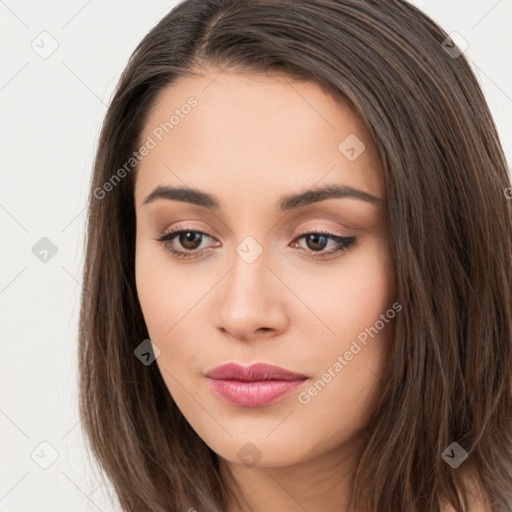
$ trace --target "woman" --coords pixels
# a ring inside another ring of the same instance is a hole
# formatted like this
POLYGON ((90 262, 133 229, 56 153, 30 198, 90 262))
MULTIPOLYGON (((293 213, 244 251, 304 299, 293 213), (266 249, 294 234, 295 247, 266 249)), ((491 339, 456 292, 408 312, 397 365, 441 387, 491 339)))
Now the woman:
POLYGON ((438 25, 406 1, 212 1, 186 0, 166 15, 139 44, 122 76, 104 122, 91 186, 80 332, 80 411, 93 453, 112 482, 124 510, 259 511, 276 510, 464 512, 512 510, 511 341, 512 214, 506 161, 488 107, 466 59, 438 25))

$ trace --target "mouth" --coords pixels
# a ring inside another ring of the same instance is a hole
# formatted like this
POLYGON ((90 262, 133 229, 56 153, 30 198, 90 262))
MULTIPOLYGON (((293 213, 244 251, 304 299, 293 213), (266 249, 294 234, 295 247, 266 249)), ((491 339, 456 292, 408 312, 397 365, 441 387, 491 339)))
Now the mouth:
POLYGON ((215 368, 209 371, 205 375, 208 379, 211 387, 218 395, 230 404, 245 407, 262 407, 276 402, 301 387, 308 378, 306 375, 300 374, 272 365, 260 363, 246 367, 233 363, 229 363, 215 368))

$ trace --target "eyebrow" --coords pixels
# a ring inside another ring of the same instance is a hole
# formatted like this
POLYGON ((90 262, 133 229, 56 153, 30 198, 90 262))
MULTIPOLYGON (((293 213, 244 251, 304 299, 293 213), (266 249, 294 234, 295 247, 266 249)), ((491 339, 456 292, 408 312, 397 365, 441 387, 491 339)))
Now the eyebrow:
MULTIPOLYGON (((278 204, 281 211, 284 212, 296 209, 325 200, 335 198, 354 198, 371 203, 375 203, 383 200, 367 192, 345 185, 332 184, 322 187, 308 190, 300 193, 280 197, 278 204)), ((148 204, 158 199, 173 200, 187 202, 213 210, 218 210, 222 206, 216 196, 196 189, 188 188, 174 187, 159 185, 148 195, 144 201, 144 205, 148 204)))

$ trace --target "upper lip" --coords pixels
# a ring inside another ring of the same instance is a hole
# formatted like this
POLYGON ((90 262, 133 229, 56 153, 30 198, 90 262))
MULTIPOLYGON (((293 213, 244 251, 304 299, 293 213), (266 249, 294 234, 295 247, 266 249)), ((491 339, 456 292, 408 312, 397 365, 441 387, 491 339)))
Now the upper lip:
POLYGON ((234 363, 229 363, 214 368, 208 371, 205 375, 210 378, 218 380, 235 380, 248 381, 275 380, 299 380, 306 379, 307 376, 289 371, 280 367, 263 363, 258 363, 247 367, 234 363))

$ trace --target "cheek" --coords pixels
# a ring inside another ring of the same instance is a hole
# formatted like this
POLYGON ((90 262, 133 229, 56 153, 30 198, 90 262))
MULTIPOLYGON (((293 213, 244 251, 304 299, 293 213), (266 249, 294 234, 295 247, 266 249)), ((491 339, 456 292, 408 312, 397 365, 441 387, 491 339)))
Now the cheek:
POLYGON ((393 270, 385 241, 377 240, 343 262, 320 292, 312 291, 310 295, 312 309, 316 308, 329 331, 324 330, 322 338, 322 350, 311 354, 319 381, 318 386, 305 396, 303 403, 307 402, 321 414, 322 409, 329 410, 334 403, 341 406, 341 416, 336 418, 341 424, 348 405, 355 424, 363 422, 371 411, 371 404, 376 394, 381 376, 384 372, 393 338, 393 326, 397 313, 393 306, 394 283, 393 270))
POLYGON ((135 268, 137 293, 145 321, 150 335, 156 340, 171 336, 173 326, 193 306, 195 298, 201 293, 201 279, 194 278, 190 273, 193 266, 181 266, 170 261, 170 257, 162 247, 138 240, 136 248, 135 268))
MULTIPOLYGON (((277 269, 285 282, 293 283, 294 292, 314 315, 303 315, 290 309, 291 321, 299 329, 313 331, 334 347, 338 351, 376 322, 392 304, 392 270, 385 240, 374 238, 367 241, 364 247, 341 258, 337 266, 314 266, 309 262, 293 266, 286 265, 277 269), (299 278, 301 273, 305 273, 304 278, 299 278)), ((179 264, 170 261, 163 248, 138 241, 136 249, 136 280, 137 292, 150 337, 158 345, 159 340, 169 348, 185 328, 189 334, 186 338, 193 338, 196 331, 208 329, 204 321, 210 316, 208 311, 201 313, 208 301, 200 302, 212 289, 212 267, 201 263, 179 264)), ((181 339, 180 344, 183 348, 187 341, 181 339)), ((206 347, 197 347, 200 352, 206 347)), ((328 355, 330 351, 325 350, 323 354, 328 355)))
POLYGON ((392 298, 392 271, 386 255, 376 246, 374 250, 359 255, 352 265, 347 266, 347 271, 339 275, 334 288, 330 290, 330 308, 329 313, 336 325, 335 332, 343 337, 355 336, 361 331, 374 324, 379 317, 391 306, 392 298))
POLYGON ((151 340, 160 331, 162 327, 159 323, 164 318, 163 314, 169 294, 165 292, 165 287, 162 280, 157 277, 166 271, 161 265, 156 264, 149 251, 141 244, 137 241, 135 264, 135 273, 137 293, 143 314, 149 333, 151 340))
POLYGON ((162 350, 162 340, 170 337, 173 332, 172 328, 176 321, 176 316, 181 310, 183 303, 183 298, 179 291, 183 285, 179 280, 179 276, 171 274, 172 268, 166 260, 164 251, 158 246, 137 241, 136 251, 135 268, 137 293, 150 339, 162 350), (181 305, 176 303, 181 298, 181 305))
MULTIPOLYGON (((171 261, 164 249, 150 244, 140 243, 136 250, 136 284, 138 296, 149 337, 161 351, 156 363, 176 376, 204 368, 200 361, 211 347, 205 345, 203 333, 206 327, 205 320, 209 318, 208 312, 204 312, 205 298, 211 290, 213 281, 210 268, 202 264, 181 265, 171 261)), ((166 381, 169 375, 162 371, 162 375, 166 381)), ((172 382, 167 383, 172 387, 172 382)))
POLYGON ((393 302, 394 280, 392 267, 386 241, 382 238, 369 238, 358 250, 342 256, 337 266, 329 268, 321 267, 313 274, 309 271, 307 279, 297 279, 297 276, 287 275, 289 282, 294 282, 294 291, 303 298, 308 307, 316 314, 317 318, 312 318, 313 322, 323 330, 322 338, 338 350, 361 332, 370 327, 390 308, 393 302))

